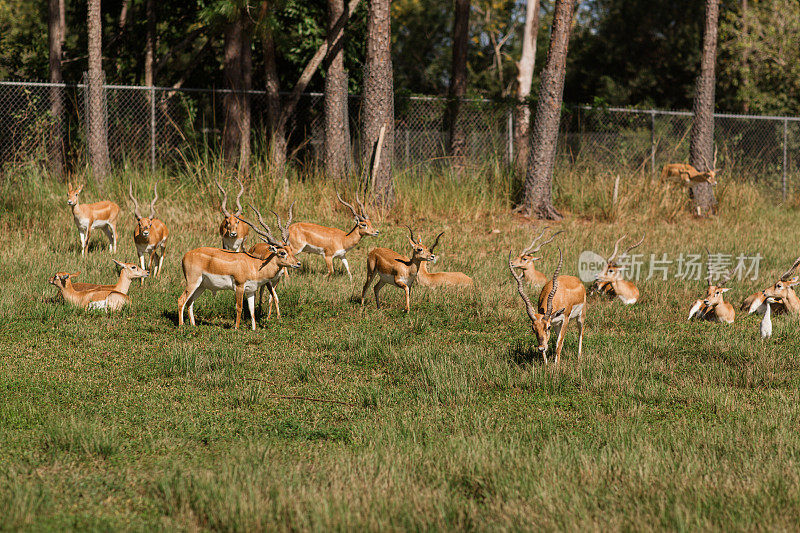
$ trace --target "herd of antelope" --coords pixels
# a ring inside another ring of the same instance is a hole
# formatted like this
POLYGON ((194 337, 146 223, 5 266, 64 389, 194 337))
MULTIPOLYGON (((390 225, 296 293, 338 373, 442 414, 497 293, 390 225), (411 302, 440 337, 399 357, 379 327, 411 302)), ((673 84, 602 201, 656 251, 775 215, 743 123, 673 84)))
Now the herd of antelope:
MULTIPOLYGON (((289 270, 302 267, 296 255, 306 253, 322 255, 326 266, 326 279, 333 274, 333 260, 338 257, 352 282, 352 273, 345 255, 367 236, 380 236, 357 194, 355 201, 358 209, 337 195, 337 200, 353 214, 353 225, 348 231, 307 222, 292 223, 294 203, 289 208, 286 222, 273 210, 279 232, 277 237, 258 210, 249 203, 257 224, 245 218, 241 201, 245 188, 239 179, 235 214, 229 213, 227 192, 220 184, 222 221, 219 227, 222 247, 202 247, 185 252, 181 264, 186 287, 178 300, 178 324, 183 325, 187 306, 190 324, 195 326, 194 301, 205 292, 234 291, 236 304, 235 329, 239 328, 245 299, 249 310, 252 330, 256 330, 255 305, 257 295, 260 307, 266 289, 269 297, 267 320, 271 317, 273 304, 280 320, 280 307, 276 287, 289 270), (262 241, 245 248, 251 231, 262 241)), ((567 326, 573 318, 579 327, 578 358, 581 354, 586 313, 587 289, 578 277, 562 274, 563 258, 560 246, 558 264, 551 278, 536 269, 542 247, 552 242, 562 231, 552 233, 547 240, 541 241, 549 228, 545 228, 520 254, 509 253, 508 265, 537 341, 537 348, 546 363, 551 328, 555 327, 555 363, 559 362, 567 326), (537 306, 532 305, 525 286, 541 287, 537 306)), ((129 303, 128 291, 133 280, 157 276, 162 272, 169 234, 166 224, 155 215, 158 192, 156 183, 148 217, 143 217, 131 184, 128 190, 136 223, 133 236, 139 264, 114 261, 120 271, 117 284, 109 285, 72 282, 78 273, 58 272, 48 281, 59 289, 65 301, 81 308, 115 311, 129 303)), ((360 300, 363 307, 368 290, 377 275, 374 291, 376 306, 380 308, 380 289, 387 284, 397 286, 405 292, 405 313, 410 312, 412 289, 415 283, 428 287, 473 287, 473 279, 460 272, 430 272, 427 265, 436 261, 435 249, 443 233, 438 234, 428 248, 410 227, 406 226, 409 232, 410 255, 406 256, 388 248, 372 248, 367 255, 366 278, 360 300)), ((800 263, 799 259, 771 286, 746 298, 740 307, 744 312, 762 314, 761 332, 764 337, 771 335, 771 315, 781 313, 800 315, 800 301, 793 289, 800 281, 795 273, 800 263)), ((68 200, 80 238, 81 256, 87 253, 92 229, 101 228, 109 239, 109 252, 116 253, 119 206, 109 200, 81 205, 79 198, 82 188, 68 183, 68 200)), ((624 279, 625 266, 619 260, 644 242, 644 236, 620 254, 620 244, 628 236, 624 235, 615 242, 613 251, 591 285, 589 294, 596 293, 631 305, 639 301, 640 293, 634 282, 624 279)), ((706 295, 691 305, 688 320, 706 320, 729 324, 735 320, 735 310, 723 298, 730 275, 714 283, 709 275, 706 295)), ((662 177, 674 174, 687 183, 703 181, 713 183, 716 169, 701 174, 688 165, 666 165, 662 177)))

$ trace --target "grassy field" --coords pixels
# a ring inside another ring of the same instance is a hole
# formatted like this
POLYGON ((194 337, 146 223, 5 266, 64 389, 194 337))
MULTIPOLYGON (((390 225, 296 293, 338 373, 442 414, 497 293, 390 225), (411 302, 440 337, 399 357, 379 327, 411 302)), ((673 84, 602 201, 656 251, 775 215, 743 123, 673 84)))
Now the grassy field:
MULTIPOLYGON (((583 357, 577 360, 577 328, 569 327, 560 366, 546 366, 531 352, 532 334, 506 265, 508 250, 524 248, 543 224, 514 215, 509 208, 513 185, 502 180, 494 185, 490 174, 459 183, 448 177, 400 176, 397 208, 374 218, 382 236, 368 239, 348 255, 355 279, 352 285, 336 262, 338 276, 324 282, 321 256, 300 255, 305 268, 279 287, 283 320, 259 320, 259 330, 233 330, 233 293, 205 294, 195 305, 199 326, 177 328, 177 299, 183 290, 179 258, 192 247, 218 244, 216 197, 208 175, 162 176, 160 213, 172 232, 163 277, 131 288, 132 306, 115 317, 73 309, 58 301, 48 279, 56 270, 81 271, 81 281, 113 282, 115 275, 101 235, 84 260, 62 187, 31 173, 6 179, 0 211, 0 529, 354 530, 691 529, 746 530, 795 529, 800 521, 800 360, 797 318, 777 317, 774 337, 762 342, 756 317, 738 314, 734 325, 685 322, 692 301, 703 293, 703 281, 641 281, 642 302, 626 308, 617 301, 590 299, 583 357), (411 223, 426 241, 445 229, 436 270, 462 270, 476 279, 475 291, 456 293, 415 288, 409 317, 402 312, 402 291, 388 286, 382 292, 385 308, 376 312, 372 295, 364 310, 358 305, 368 249, 380 244, 407 253, 404 223, 411 223)), ((720 215, 712 220, 694 221, 681 210, 681 197, 625 176, 618 206, 609 205, 610 184, 572 175, 559 178, 559 205, 568 212, 554 246, 545 250, 542 269, 552 273, 559 244, 565 254, 565 273, 576 274, 578 254, 585 248, 607 254, 618 235, 648 231, 643 254, 716 252, 762 254, 760 280, 733 283, 727 299, 737 305, 746 294, 770 284, 798 255, 795 208, 773 205, 748 185, 719 187, 720 215)), ((294 218, 345 227, 352 221, 326 185, 290 179, 287 200, 282 182, 265 180, 249 197, 263 209, 297 200, 294 218)), ((105 194, 123 207, 118 260, 134 261, 133 218, 126 203, 127 175, 115 177, 105 194)), ((88 186, 81 200, 98 201, 100 193, 88 186)))

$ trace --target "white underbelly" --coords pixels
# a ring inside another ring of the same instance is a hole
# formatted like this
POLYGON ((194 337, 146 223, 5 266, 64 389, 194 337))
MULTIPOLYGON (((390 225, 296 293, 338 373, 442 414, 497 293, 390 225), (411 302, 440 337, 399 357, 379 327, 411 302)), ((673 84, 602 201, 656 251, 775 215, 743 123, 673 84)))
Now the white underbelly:
POLYGON ((151 252, 155 246, 156 245, 148 244, 142 244, 136 243, 137 253, 140 255, 146 254, 151 252))
POLYGON ((396 278, 391 274, 385 274, 382 272, 379 273, 380 278, 384 283, 395 284, 396 280, 406 285, 411 286, 414 282, 416 280, 416 276, 403 276, 396 278))
POLYGON ((92 224, 92 229, 101 227, 109 225, 107 220, 95 220, 92 224))
POLYGON ((84 231, 88 228, 89 224, 89 219, 84 219, 74 218, 74 221, 79 230, 84 231))
POLYGON ((226 275, 212 274, 205 273, 203 276, 203 280, 201 284, 202 287, 213 292, 225 290, 235 290, 235 280, 233 276, 226 275))
POLYGON ((570 319, 575 318, 579 316, 585 304, 581 303, 574 306, 572 309, 569 317, 570 319))
POLYGON ((316 254, 320 255, 324 255, 324 249, 320 247, 314 246, 310 244, 306 243, 302 249, 299 251, 302 252, 316 254))
POLYGON ((242 246, 244 239, 236 237, 236 239, 228 238, 223 238, 223 248, 229 250, 239 250, 242 246))

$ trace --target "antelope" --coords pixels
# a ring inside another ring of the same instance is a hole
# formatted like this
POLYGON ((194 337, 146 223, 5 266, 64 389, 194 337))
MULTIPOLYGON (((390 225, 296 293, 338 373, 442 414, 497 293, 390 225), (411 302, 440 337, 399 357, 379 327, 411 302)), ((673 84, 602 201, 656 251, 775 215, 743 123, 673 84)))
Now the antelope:
POLYGON ((128 293, 132 280, 145 278, 149 276, 148 272, 139 266, 133 263, 123 263, 112 259, 120 270, 119 277, 117 283, 113 285, 106 285, 86 283, 72 283, 73 289, 80 292, 90 290, 110 290, 124 294, 128 293))
POLYGON ((582 343, 586 313, 586 291, 582 282, 577 277, 565 275, 558 276, 563 265, 563 255, 559 247, 559 262, 551 280, 542 288, 538 302, 538 312, 533 306, 524 289, 522 276, 517 273, 512 263, 513 252, 509 252, 509 269, 517 283, 517 290, 525 305, 526 311, 531 323, 531 327, 537 339, 537 349, 542 354, 545 364, 548 364, 547 351, 551 334, 551 327, 556 325, 556 341, 555 363, 558 364, 563 345, 564 335, 570 319, 576 318, 579 329, 578 359, 582 353, 582 343))
MULTIPOLYGON (((132 192, 132 183, 129 181, 129 195, 134 205, 134 213, 137 223, 134 232, 134 240, 141 268, 151 271, 154 277, 158 277, 161 271, 166 248, 166 243, 169 233, 165 224, 155 216, 155 204, 158 199, 157 182, 154 186, 154 197, 150 205, 150 212, 149 217, 142 217, 138 203, 132 192), (149 259, 145 268, 145 254, 149 254, 149 259)), ((141 278, 143 284, 145 278, 141 278)))
POLYGON ((716 186, 716 174, 722 169, 716 168, 717 160, 717 150, 715 147, 713 165, 709 166, 706 160, 705 163, 711 170, 700 172, 693 166, 689 164, 677 163, 666 164, 662 169, 661 176, 661 181, 665 182, 672 179, 677 178, 676 181, 688 187, 691 187, 697 184, 705 182, 716 186))
MULTIPOLYGON (((432 273, 428 271, 427 261, 423 261, 420 265, 417 277, 420 285, 431 288, 442 287, 472 287, 474 284, 473 279, 461 272, 440 272, 432 273)), ((430 248, 430 252, 433 254, 435 247, 438 245, 439 239, 444 232, 440 232, 437 236, 433 244, 430 248)))
MULTIPOLYGON (((750 314, 757 313, 763 315, 766 310, 765 302, 768 295, 764 294, 770 289, 754 293, 745 298, 742 303, 740 309, 746 311, 750 314)), ((796 262, 787 272, 782 275, 778 283, 774 284, 771 288, 783 292, 785 290, 794 294, 794 290, 792 288, 800 282, 800 276, 794 274, 795 270, 800 264, 800 262, 796 262), (780 282, 781 288, 777 287, 780 282)), ((785 313, 789 309, 785 301, 781 298, 777 298, 771 311, 775 314, 785 313)), ((794 308, 800 310, 800 305, 794 308)), ((789 299, 794 303, 794 298, 789 299)), ((796 314, 796 311, 790 311, 796 314)))
MULTIPOLYGON (((800 258, 799 256, 790 269, 783 274, 775 284, 763 291, 764 297, 776 299, 781 301, 788 312, 794 315, 800 314, 800 301, 793 288, 800 283, 797 276, 793 275, 798 266, 800 266, 800 258)), ((750 308, 752 313, 753 309, 758 303, 754 301, 750 308)))
POLYGON ((707 281, 707 293, 705 298, 696 300, 690 311, 688 320, 697 319, 727 323, 733 323, 735 318, 735 311, 731 304, 724 302, 723 297, 724 293, 731 289, 723 286, 731 279, 731 274, 726 275, 717 283, 713 285, 710 272, 707 281))
POLYGON ((92 230, 96 228, 101 228, 109 240, 109 249, 110 253, 116 253, 117 239, 116 224, 120 209, 116 203, 109 201, 102 201, 90 204, 79 204, 79 197, 84 186, 77 187, 68 183, 68 196, 67 203, 71 208, 75 224, 79 232, 81 244, 81 256, 86 255, 92 230))
MULTIPOLYGON (((270 318, 274 299, 278 319, 280 319, 280 311, 277 294, 275 292, 275 288, 286 272, 286 268, 281 268, 274 278, 260 287, 258 299, 260 309, 263 302, 263 295, 265 288, 269 288, 269 296, 267 320, 270 318)), ((285 226, 281 223, 280 217, 275 211, 271 211, 276 218, 277 224, 283 240, 282 244, 285 248, 289 248, 294 254, 294 248, 288 244, 288 234, 287 227, 291 224, 293 207, 293 202, 289 209, 288 220, 285 226)), ((272 253, 268 244, 264 243, 256 243, 250 248, 249 253, 254 256, 266 258, 272 253)))
POLYGON ((352 276, 345 254, 357 245, 364 236, 379 236, 379 231, 374 228, 364 207, 356 195, 356 201, 360 209, 360 213, 350 204, 344 201, 337 191, 337 197, 339 202, 350 209, 356 225, 347 233, 337 228, 332 228, 311 223, 301 222, 290 225, 288 229, 288 242, 297 253, 311 253, 323 256, 327 269, 327 274, 323 277, 328 278, 333 274, 333 259, 339 257, 351 281, 352 276))
POLYGON ((522 251, 512 262, 513 268, 522 270, 524 280, 529 283, 535 286, 542 286, 548 282, 548 277, 543 273, 539 271, 535 268, 535 262, 541 258, 534 255, 540 250, 542 246, 550 243, 561 231, 552 234, 548 240, 541 243, 535 248, 534 247, 548 229, 546 226, 542 231, 539 236, 534 239, 530 246, 522 251))
POLYGON ((244 250, 244 242, 247 238, 249 233, 249 226, 239 218, 242 212, 242 208, 240 200, 244 192, 244 185, 237 177, 236 179, 240 186, 240 190, 236 198, 237 212, 233 215, 227 211, 226 205, 227 199, 227 193, 216 180, 216 184, 223 197, 221 205, 221 211, 224 217, 219 229, 220 234, 223 242, 223 249, 227 250, 240 251, 244 250))
POLYGON ((98 310, 102 309, 112 312, 120 309, 130 301, 127 295, 117 291, 108 289, 92 289, 81 291, 77 291, 72 285, 71 278, 76 277, 81 273, 58 272, 53 276, 48 281, 59 289, 65 301, 77 307, 93 310, 98 310))
MULTIPOLYGON (((264 222, 259 212, 253 207, 264 230, 262 231, 243 219, 239 219, 252 228, 261 239, 268 244, 270 254, 265 257, 259 257, 243 251, 237 252, 209 247, 198 248, 187 252, 182 259, 182 268, 187 287, 178 300, 179 314, 179 326, 184 324, 184 311, 187 305, 191 326, 195 325, 193 306, 196 299, 208 289, 215 293, 222 290, 234 290, 236 297, 236 312, 235 329, 239 328, 244 300, 246 296, 251 318, 251 329, 256 330, 255 311, 255 293, 261 286, 275 279, 283 268, 300 268, 300 263, 294 256, 290 247, 274 238, 269 228, 264 222)), ((270 289, 277 302, 277 297, 271 284, 270 289)))
MULTIPOLYGON (((626 238, 627 233, 616 241, 612 255, 608 258, 607 263, 603 271, 597 275, 593 290, 605 294, 612 296, 616 295, 625 305, 631 305, 638 301, 640 294, 638 289, 634 283, 623 279, 621 274, 624 270, 615 260, 617 256, 618 249, 620 242, 626 238)), ((644 233, 642 237, 636 244, 631 246, 620 255, 625 256, 632 250, 641 245, 645 237, 644 233)))
POLYGON ((410 234, 409 241, 412 247, 411 259, 386 248, 374 248, 368 253, 367 264, 367 274, 361 297, 361 305, 364 305, 366 292, 377 273, 379 279, 374 287, 374 291, 377 309, 380 309, 379 291, 386 283, 394 285, 404 290, 405 294, 405 312, 410 313, 410 297, 411 289, 419 273, 420 264, 424 261, 434 261, 436 256, 414 236, 413 230, 408 226, 410 234))

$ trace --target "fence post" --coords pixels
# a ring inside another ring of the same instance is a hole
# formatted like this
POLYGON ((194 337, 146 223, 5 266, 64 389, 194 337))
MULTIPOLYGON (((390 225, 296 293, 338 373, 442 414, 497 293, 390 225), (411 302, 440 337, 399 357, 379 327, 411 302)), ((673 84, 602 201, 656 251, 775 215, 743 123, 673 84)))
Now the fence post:
POLYGON ((155 165, 156 157, 155 159, 156 145, 156 125, 155 102, 155 87, 151 86, 150 89, 150 154, 151 172, 155 172, 155 165))
POLYGON ((651 181, 655 181, 656 179, 655 152, 656 152, 655 127, 655 111, 651 111, 650 114, 651 151, 650 155, 651 165, 651 181))
POLYGON ((510 105, 507 111, 507 148, 508 164, 513 166, 514 158, 514 146, 513 113, 510 105))
POLYGON ((410 141, 410 136, 407 124, 404 131, 405 147, 404 153, 405 159, 405 165, 407 169, 410 165, 410 145, 409 147, 410 141))
POLYGON ((784 118, 783 123, 783 144, 782 148, 783 152, 782 173, 782 197, 785 202, 787 195, 787 140, 788 120, 784 118))

